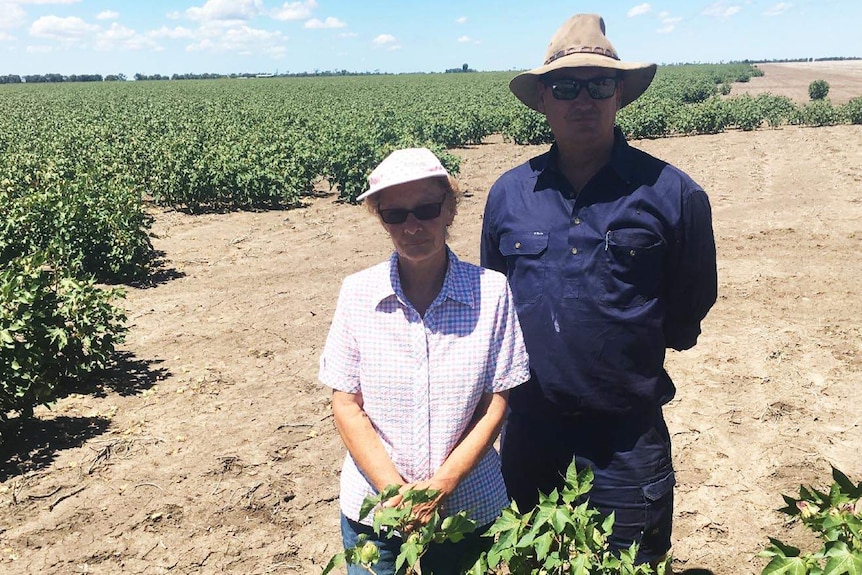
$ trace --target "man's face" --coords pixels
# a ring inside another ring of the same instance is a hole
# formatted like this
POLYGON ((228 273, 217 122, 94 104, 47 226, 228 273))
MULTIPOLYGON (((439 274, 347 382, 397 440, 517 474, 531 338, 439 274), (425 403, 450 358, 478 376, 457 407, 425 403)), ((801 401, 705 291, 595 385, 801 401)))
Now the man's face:
POLYGON ((545 114, 552 131, 558 141, 565 141, 582 145, 590 145, 612 139, 616 113, 620 107, 622 88, 622 80, 616 78, 616 70, 600 68, 570 68, 556 70, 545 75, 539 85, 539 111, 545 114), (604 98, 591 97, 587 86, 581 85, 579 93, 574 99, 559 99, 572 93, 573 85, 564 81, 569 80, 583 81, 614 78, 614 81, 606 80, 594 83, 594 95, 607 94, 615 81, 616 85, 611 96, 604 98), (559 80, 556 98, 552 85, 559 80))

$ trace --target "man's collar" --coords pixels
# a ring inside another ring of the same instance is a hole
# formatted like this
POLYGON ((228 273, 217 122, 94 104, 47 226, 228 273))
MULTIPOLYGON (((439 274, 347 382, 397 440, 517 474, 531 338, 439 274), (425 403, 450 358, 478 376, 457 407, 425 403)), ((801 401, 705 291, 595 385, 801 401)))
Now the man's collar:
MULTIPOLYGON (((619 127, 614 127, 614 141, 610 161, 606 166, 613 170, 623 181, 628 182, 631 180, 632 165, 629 159, 630 148, 622 132, 619 127)), ((551 170, 562 176, 563 173, 559 165, 559 147, 555 141, 547 154, 547 161, 544 170, 551 170)))
POLYGON ((631 149, 626 140, 624 135, 619 127, 615 127, 614 132, 614 143, 612 151, 611 159, 608 165, 616 172, 621 179, 627 183, 631 181, 633 165, 630 159, 631 149))

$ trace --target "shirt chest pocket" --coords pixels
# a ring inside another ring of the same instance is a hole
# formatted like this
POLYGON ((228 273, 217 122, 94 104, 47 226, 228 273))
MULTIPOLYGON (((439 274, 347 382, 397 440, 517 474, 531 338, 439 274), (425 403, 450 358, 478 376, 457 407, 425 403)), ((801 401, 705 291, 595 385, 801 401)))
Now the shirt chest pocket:
POLYGON ((624 308, 640 306, 657 297, 660 291, 666 245, 660 237, 646 229, 624 228, 607 231, 602 270, 605 290, 602 296, 602 302, 611 307, 624 308))
POLYGON ((545 277, 545 262, 543 257, 548 247, 548 232, 532 231, 530 232, 509 232, 501 235, 499 249, 502 255, 506 257, 509 283, 516 303, 532 303, 538 300, 543 293, 545 277))

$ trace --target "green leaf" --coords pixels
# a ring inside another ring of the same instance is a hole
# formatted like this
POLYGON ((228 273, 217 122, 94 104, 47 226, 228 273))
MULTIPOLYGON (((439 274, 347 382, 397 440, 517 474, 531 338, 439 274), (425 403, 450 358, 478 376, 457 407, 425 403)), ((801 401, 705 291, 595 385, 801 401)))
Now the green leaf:
POLYGON ((762 575, 805 575, 809 574, 806 563, 803 559, 797 557, 785 557, 775 556, 770 563, 762 570, 762 575))
POLYGON ((573 525, 568 509, 560 507, 555 509, 550 521, 556 533, 559 534, 563 532, 567 525, 573 525))
POLYGON ((471 520, 463 510, 457 514, 445 518, 439 526, 443 536, 443 540, 448 540, 454 542, 458 542, 464 539, 465 535, 474 532, 477 526, 475 521, 471 520))
POLYGON ((798 557, 800 554, 800 548, 785 544, 777 539, 770 537, 771 547, 767 548, 775 555, 786 557, 798 557))
POLYGON ((489 565, 486 553, 483 553, 475 562, 465 573, 464 575, 486 575, 489 571, 489 565))
POLYGON ((853 552, 848 548, 847 544, 841 541, 837 541, 829 545, 829 547, 825 555, 828 559, 825 567, 823 571, 824 575, 862 575, 862 552, 853 552))
POLYGON ((373 530, 379 535, 383 526, 397 529, 401 524, 405 522, 405 518, 409 516, 409 511, 396 507, 389 507, 381 509, 375 513, 373 521, 373 530))
POLYGON ((512 530, 519 530, 522 524, 516 510, 508 509, 504 509, 502 513, 486 533, 490 536, 512 530))
POLYGON ((517 548, 528 548, 532 547, 537 536, 539 530, 531 530, 518 540, 514 546, 517 548))
POLYGON ((396 559, 396 572, 400 572, 401 567, 404 565, 405 561, 410 569, 416 564, 420 555, 423 550, 422 546, 417 543, 413 543, 408 540, 403 543, 401 547, 400 552, 396 559))
POLYGON ((323 570, 321 575, 326 575, 332 571, 332 570, 345 564, 345 552, 340 552, 342 553, 335 554, 329 561, 323 570))
POLYGON ((539 561, 543 561, 548 556, 553 540, 553 536, 551 532, 546 532, 535 539, 534 548, 535 546, 536 556, 539 561))
MULTIPOLYGON (((545 500, 540 502, 533 520, 531 531, 537 531, 551 520, 557 510, 556 502, 551 500, 545 500)), ((556 489, 552 493, 556 498, 556 489)))
POLYGON ((364 519, 378 504, 392 497, 397 494, 400 488, 396 485, 389 485, 375 496, 370 496, 365 498, 360 508, 360 519, 364 519))
POLYGON ((835 482, 842 490, 844 494, 853 499, 859 498, 862 494, 862 481, 858 486, 853 484, 851 480, 841 471, 834 467, 832 467, 832 477, 835 482))

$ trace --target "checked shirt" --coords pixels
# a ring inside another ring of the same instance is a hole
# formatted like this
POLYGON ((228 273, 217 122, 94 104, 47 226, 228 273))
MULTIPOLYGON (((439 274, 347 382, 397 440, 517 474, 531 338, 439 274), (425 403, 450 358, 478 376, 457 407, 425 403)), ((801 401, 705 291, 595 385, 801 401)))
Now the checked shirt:
MULTIPOLYGON (((344 279, 333 320, 320 361, 319 379, 324 385, 348 393, 362 393, 363 407, 400 475, 408 482, 430 479, 464 434, 483 393, 500 392, 521 384, 529 378, 528 359, 508 284, 504 275, 460 261, 452 252, 448 251, 449 265, 441 291, 422 318, 403 295, 398 272, 398 255, 394 252, 389 260, 344 279)), ((492 447, 444 503, 443 515, 465 510, 481 525, 491 522, 509 502, 500 471, 499 455, 492 447)), ((376 493, 348 453, 342 468, 340 502, 343 515, 358 522, 362 500, 376 493)), ((371 524, 370 516, 361 521, 371 524)))

